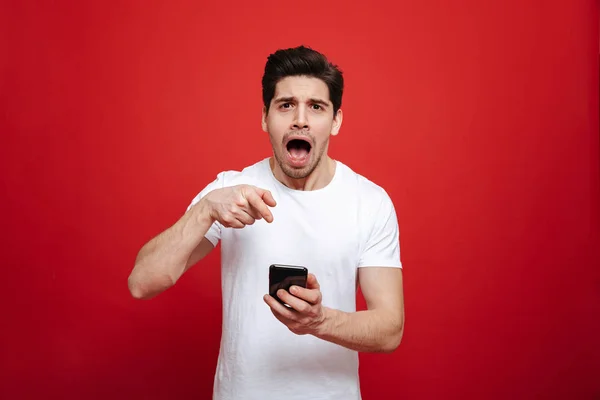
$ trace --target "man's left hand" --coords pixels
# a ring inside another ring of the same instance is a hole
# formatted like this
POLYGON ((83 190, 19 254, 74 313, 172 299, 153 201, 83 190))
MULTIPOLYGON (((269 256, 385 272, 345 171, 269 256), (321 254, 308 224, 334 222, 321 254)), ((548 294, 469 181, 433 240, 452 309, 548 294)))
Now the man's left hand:
POLYGON ((290 287, 290 292, 281 289, 277 292, 277 296, 292 308, 285 306, 269 295, 264 295, 264 300, 269 306, 274 316, 281 322, 288 327, 289 330, 298 335, 313 334, 317 333, 323 326, 325 319, 325 310, 321 303, 322 297, 319 284, 316 278, 313 274, 308 274, 306 288, 295 286, 290 287))

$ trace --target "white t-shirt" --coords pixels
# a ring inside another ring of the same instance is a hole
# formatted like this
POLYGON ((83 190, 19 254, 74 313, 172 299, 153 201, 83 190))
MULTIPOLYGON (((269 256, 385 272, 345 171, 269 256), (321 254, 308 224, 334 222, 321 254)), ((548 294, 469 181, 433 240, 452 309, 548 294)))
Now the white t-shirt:
POLYGON ((325 188, 311 191, 299 191, 288 188, 275 178, 267 158, 240 171, 223 171, 194 198, 188 210, 211 190, 241 184, 249 184, 271 191, 278 205, 270 210, 275 220, 270 224, 262 219, 242 229, 225 228, 216 221, 205 235, 215 246, 221 240, 223 315, 221 346, 214 381, 214 400, 267 400, 272 399, 301 400, 357 400, 361 399, 358 372, 358 353, 310 335, 296 335, 274 317, 262 297, 268 292, 269 266, 274 263, 304 266, 316 276, 321 288, 323 305, 348 312, 356 311, 357 273, 359 267, 401 267, 398 224, 392 201, 383 189, 338 161, 333 179, 325 188))

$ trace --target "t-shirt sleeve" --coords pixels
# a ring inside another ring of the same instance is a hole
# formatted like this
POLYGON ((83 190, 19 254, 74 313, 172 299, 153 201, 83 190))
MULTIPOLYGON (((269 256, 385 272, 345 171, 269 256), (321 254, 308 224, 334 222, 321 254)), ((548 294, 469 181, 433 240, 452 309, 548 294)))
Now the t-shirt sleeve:
MULTIPOLYGON (((193 199, 190 204, 187 208, 186 212, 190 211, 192 207, 196 205, 200 200, 210 192, 217 189, 224 187, 225 177, 225 173, 221 171, 217 176, 215 180, 211 182, 202 189, 193 199)), ((205 235, 206 238, 215 246, 217 245, 221 237, 221 233, 222 225, 217 221, 213 223, 205 235)))
POLYGON ((391 267, 402 268, 400 256, 399 229, 395 208, 390 197, 384 191, 379 205, 375 211, 371 215, 371 220, 366 224, 368 233, 359 261, 359 267, 391 267))

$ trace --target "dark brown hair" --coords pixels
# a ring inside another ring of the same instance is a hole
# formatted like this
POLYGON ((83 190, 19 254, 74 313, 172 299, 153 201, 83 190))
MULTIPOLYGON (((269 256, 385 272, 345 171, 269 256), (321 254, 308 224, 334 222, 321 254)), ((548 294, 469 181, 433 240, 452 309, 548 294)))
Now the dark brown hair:
POLYGON ((344 83, 342 71, 337 66, 333 64, 321 53, 308 47, 302 46, 298 47, 278 50, 269 56, 266 63, 262 80, 262 92, 263 102, 268 112, 271 101, 274 96, 276 84, 282 79, 289 76, 307 76, 320 79, 329 87, 329 96, 332 103, 334 116, 341 107, 344 83))

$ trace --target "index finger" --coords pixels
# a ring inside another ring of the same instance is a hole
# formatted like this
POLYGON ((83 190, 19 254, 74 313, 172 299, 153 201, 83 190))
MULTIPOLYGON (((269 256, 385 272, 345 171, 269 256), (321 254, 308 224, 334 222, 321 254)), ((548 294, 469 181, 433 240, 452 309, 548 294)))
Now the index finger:
POLYGON ((250 206, 255 208, 262 216, 267 222, 273 222, 273 216, 267 205, 259 195, 253 190, 251 190, 246 193, 246 197, 250 206))

